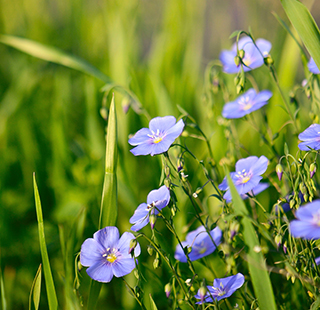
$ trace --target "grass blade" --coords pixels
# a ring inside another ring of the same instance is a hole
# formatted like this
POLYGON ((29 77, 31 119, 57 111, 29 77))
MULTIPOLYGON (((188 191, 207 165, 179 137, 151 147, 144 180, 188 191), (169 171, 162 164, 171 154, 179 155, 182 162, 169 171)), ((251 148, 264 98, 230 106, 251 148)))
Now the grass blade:
POLYGON ((46 244, 44 231, 44 227, 42 211, 41 203, 37 185, 35 177, 35 174, 33 174, 33 180, 35 200, 37 217, 40 247, 43 265, 45 281, 47 293, 49 308, 51 310, 58 309, 58 303, 52 275, 51 270, 47 249, 46 244))
POLYGON ((296 0, 281 0, 282 5, 290 21, 298 33, 311 56, 312 56, 318 68, 320 68, 320 56, 319 52, 320 48, 320 34, 319 29, 316 24, 312 16, 306 6, 300 2, 296 0))
POLYGON ((158 310, 158 309, 151 295, 152 294, 149 294, 150 298, 150 300, 151 308, 149 309, 154 310, 158 310))
POLYGON ((32 310, 31 305, 32 295, 33 297, 34 306, 35 310, 38 310, 39 306, 41 289, 41 277, 42 275, 41 264, 40 264, 36 274, 33 282, 32 285, 29 297, 29 310, 32 310))
MULTIPOLYGON (((117 174, 116 176, 117 160, 118 155, 117 152, 117 121, 115 105, 114 96, 112 96, 109 113, 106 142, 106 149, 105 172, 102 196, 101 207, 100 212, 99 229, 108 226, 115 226, 116 224, 118 211, 117 202, 117 174)), ((98 282, 91 280, 90 290, 88 302, 88 310, 95 310, 102 284, 98 282)))
POLYGON ((248 262, 248 266, 255 294, 258 300, 260 310, 275 310, 276 308, 275 300, 271 283, 266 267, 263 255, 261 252, 257 253, 254 248, 260 245, 260 244, 252 223, 248 217, 249 214, 244 203, 234 185, 231 179, 228 170, 227 175, 228 184, 230 189, 233 202, 234 211, 237 215, 242 216, 241 225, 242 223, 244 241, 248 248, 247 256, 248 262))
POLYGON ((7 310, 7 302, 5 296, 4 281, 3 283, 2 271, 0 267, 0 288, 1 302, 2 310, 7 310))
POLYGON ((30 55, 41 59, 47 61, 59 64, 91 75, 107 83, 112 83, 111 79, 96 68, 90 64, 83 60, 77 57, 69 55, 61 50, 51 47, 42 44, 28 39, 13 36, 5 35, 0 35, 0 42, 7 45, 15 48, 30 55))

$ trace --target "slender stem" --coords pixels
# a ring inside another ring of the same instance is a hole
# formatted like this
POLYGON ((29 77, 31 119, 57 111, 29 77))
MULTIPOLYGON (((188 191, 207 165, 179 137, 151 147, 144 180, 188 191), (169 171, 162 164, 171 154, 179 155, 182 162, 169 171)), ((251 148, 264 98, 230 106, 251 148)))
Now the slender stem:
POLYGON ((135 298, 136 299, 140 306, 143 310, 147 310, 143 303, 141 302, 134 289, 128 284, 124 278, 123 276, 122 279, 125 283, 128 288, 135 298))

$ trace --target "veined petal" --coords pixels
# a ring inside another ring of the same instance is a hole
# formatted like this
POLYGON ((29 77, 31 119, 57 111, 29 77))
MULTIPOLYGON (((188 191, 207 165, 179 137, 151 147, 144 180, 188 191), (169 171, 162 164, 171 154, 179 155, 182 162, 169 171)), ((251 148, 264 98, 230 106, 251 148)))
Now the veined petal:
POLYGON ((256 44, 258 48, 263 55, 265 58, 270 51, 272 46, 272 44, 268 41, 264 39, 260 38, 256 40, 256 44))
POLYGON ((320 148, 320 138, 319 136, 319 140, 309 140, 298 144, 299 149, 303 151, 310 151, 311 149, 315 150, 319 150, 320 148))
POLYGON ((293 220, 290 224, 290 231, 292 235, 293 236, 297 238, 302 238, 310 240, 313 239, 320 239, 320 227, 316 225, 309 222, 301 221, 297 220, 293 220))
POLYGON ((93 279, 99 282, 103 282, 105 283, 110 282, 113 277, 113 273, 110 264, 107 263, 103 261, 101 261, 91 266, 86 270, 88 275, 93 279))
POLYGON ((228 119, 233 119, 240 118, 247 114, 247 111, 243 110, 239 104, 237 103, 239 102, 229 102, 224 105, 222 113, 222 116, 228 119))
POLYGON ((154 143, 151 145, 151 149, 150 154, 152 156, 166 152, 170 147, 172 143, 173 143, 175 139, 167 138, 169 137, 164 137, 162 141, 158 143, 154 143))
POLYGON ((152 140, 149 135, 152 135, 151 131, 147 128, 143 128, 138 131, 137 131, 133 137, 128 140, 128 142, 129 144, 134 146, 138 145, 142 143, 147 143, 152 140))
POLYGON ((251 169, 250 169, 253 175, 260 175, 264 173, 267 169, 269 162, 269 161, 266 157, 262 155, 252 166, 251 169))
POLYGON ((160 132, 164 132, 168 130, 173 126, 174 126, 176 122, 176 118, 173 116, 166 116, 162 117, 156 117, 152 119, 149 123, 149 129, 155 133, 156 133, 158 129, 160 132))
POLYGON ((238 185, 236 185, 236 189, 237 188, 239 194, 242 195, 247 193, 253 189, 255 187, 256 187, 262 178, 261 176, 252 176, 248 182, 238 185))
POLYGON ((318 124, 313 124, 311 125, 301 133, 298 136, 298 138, 302 141, 309 140, 320 139, 320 125, 318 124))
POLYGON ((240 171, 245 170, 247 171, 251 170, 251 167, 255 165, 255 164, 258 160, 258 157, 256 156, 249 156, 249 157, 242 159, 238 160, 235 167, 236 168, 236 172, 242 172, 240 171))
POLYGON ((80 257, 80 261, 81 265, 88 267, 100 261, 105 250, 103 246, 95 240, 93 238, 89 238, 84 241, 84 242, 81 247, 80 257))
POLYGON ((149 215, 147 215, 147 216, 136 222, 131 228, 131 230, 136 232, 137 231, 138 231, 144 227, 149 223, 149 215))
POLYGON ((112 266, 113 274, 117 277, 121 277, 130 273, 135 267, 135 263, 133 258, 121 258, 111 265, 112 266))
POLYGON ((227 179, 225 176, 221 184, 218 185, 218 187, 220 190, 224 190, 223 191, 228 189, 228 186, 227 179))
POLYGON ((152 149, 153 148, 151 148, 153 144, 148 142, 149 143, 144 143, 140 144, 134 148, 130 150, 131 153, 136 156, 141 155, 147 155, 151 153, 152 149))
POLYGON ((260 102, 268 101, 272 96, 272 92, 268 90, 264 90, 262 91, 257 94, 256 95, 254 99, 254 101, 255 103, 260 102))
POLYGON ((170 196, 170 190, 164 185, 159 188, 160 189, 153 190, 148 194, 147 199, 147 203, 150 204, 153 202, 164 200, 168 202, 169 204, 170 196))
POLYGON ((170 128, 166 130, 166 137, 170 137, 175 139, 179 136, 180 136, 183 130, 185 125, 182 119, 180 119, 175 125, 170 128))
POLYGON ((147 204, 145 203, 141 203, 135 211, 133 215, 130 219, 129 222, 132 224, 138 221, 147 216, 149 212, 147 208, 147 204))
POLYGON ((114 247, 117 243, 119 239, 119 231, 117 227, 112 226, 108 226, 96 232, 93 236, 96 241, 102 245, 105 249, 114 247))
POLYGON ((225 50, 223 50, 220 54, 219 58, 223 66, 223 71, 226 73, 232 74, 233 73, 238 73, 240 69, 240 66, 236 66, 236 65, 234 61, 234 57, 236 56, 236 52, 225 50))
MULTIPOLYGON (((135 239, 135 237, 132 233, 128 232, 124 232, 126 233, 123 233, 117 245, 117 247, 122 257, 127 258, 131 258, 131 254, 129 254, 130 245, 130 241, 134 239, 135 239)), ((138 242, 134 250, 134 253, 136 257, 140 255, 141 251, 141 249, 139 244, 138 242)))
POLYGON ((295 214, 298 219, 303 221, 307 221, 311 222, 314 216, 314 214, 318 213, 320 209, 320 200, 318 199, 304 206, 299 208, 296 212, 296 214, 295 214))

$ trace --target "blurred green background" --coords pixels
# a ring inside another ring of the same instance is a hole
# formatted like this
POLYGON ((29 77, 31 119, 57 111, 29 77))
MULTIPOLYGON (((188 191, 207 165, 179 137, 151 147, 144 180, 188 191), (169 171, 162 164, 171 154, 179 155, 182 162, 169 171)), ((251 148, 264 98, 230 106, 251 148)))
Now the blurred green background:
MULTIPOLYGON (((33 279, 41 261, 32 183, 32 172, 36 173, 43 209, 47 243, 61 309, 78 309, 82 295, 86 300, 88 279, 83 269, 82 287, 78 293, 79 298, 73 293, 74 259, 83 241, 91 236, 97 228, 104 169, 105 122, 99 114, 103 96, 100 90, 104 85, 102 81, 65 67, 37 59, 1 44, 0 49, 0 202, 0 229, 1 265, 7 309, 28 309, 28 297, 33 279)), ((134 92, 151 117, 169 115, 179 116, 178 104, 194 116, 211 140, 216 159, 223 158, 227 148, 223 140, 223 131, 218 124, 217 111, 221 111, 223 100, 211 101, 204 97, 205 69, 210 61, 218 58, 222 48, 229 49, 234 41, 227 39, 234 30, 251 30, 256 38, 262 37, 272 42, 273 47, 271 51, 286 91, 296 82, 301 82, 303 70, 298 57, 300 53, 271 13, 275 12, 285 20, 280 1, 274 0, 207 0, 128 0, 124 1, 108 0, 0 0, 0 33, 23 37, 57 48, 86 60, 120 84, 129 88, 134 92)), ((126 115, 123 110, 126 104, 121 94, 115 93, 119 120, 119 211, 118 226, 121 233, 130 229, 129 219, 138 205, 145 200, 149 191, 159 186, 161 161, 156 158, 144 157, 135 158, 129 151, 128 135, 148 124, 148 118, 137 115, 131 108, 126 115)), ((129 295, 120 279, 114 279, 111 285, 104 285, 98 309, 138 309, 136 302, 129 295)), ((152 294, 161 309, 166 307, 162 283, 155 280, 152 294)), ((271 118, 276 114, 281 124, 285 116, 275 100, 268 113, 271 118)), ((246 140, 245 145, 251 154, 262 155, 259 143, 251 144, 246 140)), ((261 88, 271 87, 270 78, 262 79, 267 70, 257 74, 261 88)), ((202 160, 205 146, 197 142, 194 152, 202 160)), ((320 4, 315 4, 311 12, 319 20, 320 4)), ((45 288, 42 284, 41 306, 46 309, 45 288)), ((180 229, 188 222, 188 215, 179 217, 180 229)), ((158 277, 169 277, 164 271, 158 271, 158 277)), ((187 200, 180 196, 180 207, 187 200)), ((134 284, 134 278, 131 274, 128 281, 134 284)), ((260 139, 254 133, 249 138, 260 139)))

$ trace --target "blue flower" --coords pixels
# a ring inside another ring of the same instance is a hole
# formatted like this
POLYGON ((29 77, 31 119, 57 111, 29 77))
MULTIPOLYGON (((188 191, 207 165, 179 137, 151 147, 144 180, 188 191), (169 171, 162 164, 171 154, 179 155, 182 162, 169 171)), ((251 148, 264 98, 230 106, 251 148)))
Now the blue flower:
POLYGON ((132 231, 138 231, 149 223, 149 216, 152 214, 157 215, 161 209, 167 206, 170 200, 170 192, 168 188, 164 185, 156 190, 152 190, 147 197, 147 203, 143 203, 139 205, 134 214, 130 219, 130 224, 134 224, 131 228, 132 231))
MULTIPOLYGON (((244 64, 243 69, 245 72, 259 67, 264 64, 264 57, 268 56, 269 52, 271 48, 271 43, 263 39, 258 39, 255 41, 257 48, 250 37, 242 37, 238 42, 238 49, 244 51, 244 56, 242 60, 244 64)), ((226 73, 238 73, 241 68, 241 64, 237 65, 234 60, 237 55, 237 46, 235 42, 231 51, 225 50, 222 51, 219 58, 222 63, 223 67, 223 71, 226 73)))
POLYGON ((290 229, 292 236, 309 240, 314 239, 320 239, 320 200, 316 200, 298 209, 295 214, 297 220, 291 221, 290 225, 290 229))
POLYGON ((264 90, 257 94, 254 89, 252 88, 240 96, 234 101, 226 103, 223 109, 222 114, 224 118, 231 119, 240 118, 254 111, 259 109, 263 106, 267 104, 272 95, 272 92, 268 90, 264 90))
POLYGON ((320 74, 320 70, 318 68, 313 58, 311 57, 308 63, 308 68, 311 73, 316 74, 320 74))
POLYGON ((299 140, 304 141, 304 142, 298 144, 299 149, 305 151, 309 151, 310 149, 319 150, 320 150, 320 125, 318 124, 313 124, 310 126, 305 130, 301 133, 298 135, 299 140))
POLYGON ((149 128, 142 128, 128 141, 130 145, 136 146, 135 148, 131 149, 131 153, 136 156, 139 155, 146 155, 150 154, 151 156, 162 153, 166 152, 174 141, 182 132, 184 128, 184 123, 182 119, 176 123, 175 117, 171 116, 166 116, 164 117, 157 117, 152 119, 149 123, 149 128))
MULTIPOLYGON (((119 232, 117 227, 109 226, 111 227, 106 227, 96 232, 93 236, 93 238, 89 238, 85 240, 81 247, 80 257, 80 261, 83 266, 89 267, 87 270, 87 274, 93 279, 100 282, 110 282, 113 276, 121 277, 130 273, 135 267, 135 259, 129 254, 130 246, 130 241, 135 238, 132 233, 126 232, 119 238, 119 232)), ((140 256, 140 246, 137 242, 134 252, 135 257, 140 256)))
MULTIPOLYGON (((264 155, 259 158, 255 156, 251 156, 244 159, 240 159, 236 164, 236 172, 231 172, 230 176, 235 186, 242 198, 247 198, 246 196, 242 196, 253 191, 254 194, 261 192, 261 187, 256 188, 259 184, 260 180, 262 179, 261 175, 266 171, 268 164, 268 160, 264 155)), ((228 202, 232 201, 230 190, 227 181, 226 176, 222 183, 218 186, 220 190, 227 190, 223 197, 228 202)))
MULTIPOLYGON (((214 279, 213 286, 207 286, 207 290, 208 290, 203 300, 196 303, 196 304, 200 304, 204 303, 213 302, 213 298, 217 301, 221 301, 219 300, 229 297, 238 289, 243 285, 244 281, 244 276, 240 273, 238 273, 238 274, 224 278, 220 278, 214 279)), ((195 296, 196 299, 201 299, 201 297, 199 291, 198 292, 195 296)))
MULTIPOLYGON (((191 251, 188 255, 191 261, 194 261, 210 254, 214 252, 216 248, 221 242, 222 233, 219 227, 214 228, 210 233, 211 237, 209 235, 206 230, 204 226, 201 226, 197 229, 187 234, 186 241, 181 242, 183 247, 191 247, 191 251)), ((179 243, 176 247, 175 255, 174 257, 181 262, 185 263, 187 262, 187 258, 182 247, 181 247, 179 243)))

